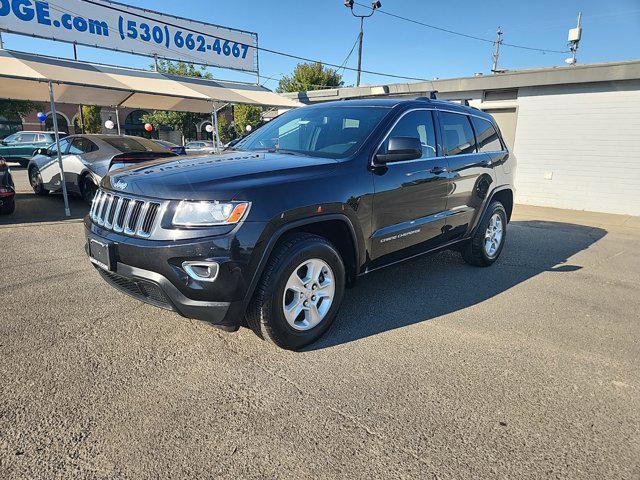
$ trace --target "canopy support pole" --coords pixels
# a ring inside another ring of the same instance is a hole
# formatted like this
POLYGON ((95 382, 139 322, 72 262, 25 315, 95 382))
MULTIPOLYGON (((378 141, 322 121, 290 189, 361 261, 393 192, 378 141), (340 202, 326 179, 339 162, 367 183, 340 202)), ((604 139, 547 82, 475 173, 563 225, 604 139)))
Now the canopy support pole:
POLYGON ((115 107, 115 112, 117 128, 117 132, 120 137, 121 134, 121 130, 119 118, 119 109, 117 105, 115 107))
POLYGON ((65 176, 60 148, 60 142, 57 118, 57 114, 55 106, 53 84, 50 80, 49 82, 50 104, 54 130, 58 162, 60 170, 60 174, 62 186, 65 209, 65 214, 68 218, 71 216, 68 199, 65 176))
POLYGON ((220 145, 219 138, 218 123, 217 114, 218 110, 215 107, 215 103, 214 105, 212 115, 212 125, 214 128, 213 136, 215 148, 216 153, 220 153, 220 145))

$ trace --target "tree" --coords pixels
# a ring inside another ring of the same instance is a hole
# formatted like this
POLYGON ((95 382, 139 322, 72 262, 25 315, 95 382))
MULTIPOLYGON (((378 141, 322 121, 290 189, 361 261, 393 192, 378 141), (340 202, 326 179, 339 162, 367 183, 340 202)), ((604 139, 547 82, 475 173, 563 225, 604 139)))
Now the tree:
POLYGON ((260 107, 249 105, 241 105, 234 105, 234 121, 236 133, 239 135, 246 135, 246 126, 249 125, 254 129, 262 124, 261 114, 262 110, 260 107))
MULTIPOLYGON (((102 121, 100 113, 102 107, 96 106, 82 105, 82 113, 84 121, 84 132, 92 134, 95 133, 101 133, 102 129, 102 121)), ((74 126, 77 134, 80 130, 80 119, 77 115, 74 126)))
POLYGON ((36 102, 30 101, 8 100, 0 100, 0 116, 4 117, 8 119, 21 117, 31 112, 42 109, 42 105, 36 102))
POLYGON ((310 63, 299 63, 295 68, 291 76, 284 76, 280 81, 276 91, 280 93, 291 92, 305 92, 309 90, 315 90, 330 87, 339 87, 343 85, 342 76, 336 70, 329 68, 325 68, 320 62, 314 62, 310 63))
MULTIPOLYGON (((196 138, 197 134, 196 125, 209 116, 197 113, 158 110, 143 116, 142 121, 146 123, 150 123, 156 126, 166 126, 171 127, 182 132, 183 142, 185 138, 196 138)), ((175 62, 160 60, 158 62, 158 72, 174 75, 202 78, 212 78, 211 74, 202 67, 198 67, 191 63, 183 62, 175 62)))
POLYGON ((158 72, 172 75, 176 75, 189 77, 204 78, 210 79, 212 77, 211 73, 206 71, 205 67, 197 66, 192 63, 184 62, 180 61, 176 62, 172 62, 167 60, 158 60, 158 72))
POLYGON ((223 145, 236 138, 237 135, 234 126, 230 124, 227 124, 226 116, 223 114, 218 114, 218 127, 220 139, 223 145))

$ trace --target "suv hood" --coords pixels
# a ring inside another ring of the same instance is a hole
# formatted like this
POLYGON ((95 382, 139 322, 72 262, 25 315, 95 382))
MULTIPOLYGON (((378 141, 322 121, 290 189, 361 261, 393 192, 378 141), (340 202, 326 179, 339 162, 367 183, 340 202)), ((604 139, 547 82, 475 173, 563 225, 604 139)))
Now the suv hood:
POLYGON ((311 157, 277 153, 249 152, 232 152, 226 154, 197 157, 164 159, 154 160, 111 172, 103 179, 102 186, 108 189, 131 194, 161 199, 190 200, 233 200, 235 195, 241 190, 268 183, 287 183, 309 178, 326 172, 328 168, 335 168, 337 161, 332 159, 311 157))

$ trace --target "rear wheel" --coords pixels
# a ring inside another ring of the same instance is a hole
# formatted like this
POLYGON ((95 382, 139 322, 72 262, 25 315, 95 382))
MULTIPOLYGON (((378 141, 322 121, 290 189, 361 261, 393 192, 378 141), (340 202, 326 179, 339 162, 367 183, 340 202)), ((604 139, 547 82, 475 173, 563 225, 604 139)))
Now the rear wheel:
POLYGON ((4 204, 0 207, 0 215, 8 215, 14 213, 15 209, 15 200, 13 197, 10 202, 6 203, 2 203, 4 204))
POLYGON ((84 175, 80 182, 80 186, 81 194, 83 199, 87 204, 91 205, 98 188, 89 175, 84 175))
POLYGON ((506 212, 503 205, 497 201, 492 201, 474 235, 462 250, 463 257, 466 262, 477 266, 488 266, 494 263, 499 256, 503 248, 506 236, 507 219, 506 212))
POLYGON ((29 171, 29 180, 33 190, 36 195, 44 196, 49 194, 49 190, 45 189, 42 179, 41 174, 38 167, 33 166, 29 171))
POLYGON ((247 323, 260 337, 270 341, 285 349, 297 350, 317 340, 329 329, 336 315, 343 297, 345 284, 345 269, 339 253, 331 243, 322 237, 301 232, 287 238, 278 245, 269 260, 247 312, 247 323))

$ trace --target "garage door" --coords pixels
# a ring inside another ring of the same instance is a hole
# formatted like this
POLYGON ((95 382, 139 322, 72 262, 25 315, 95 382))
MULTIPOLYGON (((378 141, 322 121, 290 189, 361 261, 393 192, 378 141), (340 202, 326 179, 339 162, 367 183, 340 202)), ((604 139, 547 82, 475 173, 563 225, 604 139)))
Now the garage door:
POLYGON ((515 138, 516 124, 516 108, 506 108, 504 109, 482 109, 487 113, 491 114, 493 116, 497 123, 510 151, 513 151, 515 138))
POLYGON ((518 114, 514 150, 519 163, 516 179, 517 202, 535 205, 623 214, 640 215, 640 100, 640 80, 594 84, 520 88, 518 96, 518 114))

